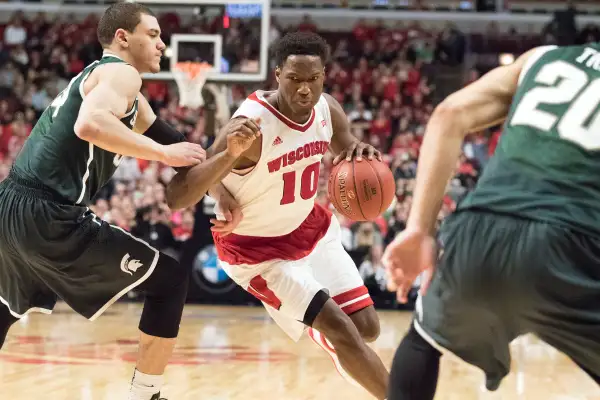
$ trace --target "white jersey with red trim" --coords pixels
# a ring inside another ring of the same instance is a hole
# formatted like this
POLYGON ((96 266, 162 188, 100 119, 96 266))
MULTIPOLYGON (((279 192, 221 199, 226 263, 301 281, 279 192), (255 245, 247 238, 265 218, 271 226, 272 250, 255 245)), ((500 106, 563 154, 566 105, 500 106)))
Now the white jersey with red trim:
MULTIPOLYGON (((314 108, 308 121, 303 125, 293 122, 268 103, 264 91, 257 91, 248 97, 233 115, 251 118, 261 117, 262 147, 260 161, 248 172, 235 170, 222 181, 224 185, 241 205, 243 219, 233 233, 240 235, 270 237, 286 235, 293 231, 301 225, 313 210, 318 187, 321 162, 323 156, 327 150, 333 134, 330 110, 326 98, 322 95, 314 108)), ((221 213, 216 209, 217 216, 221 213)))

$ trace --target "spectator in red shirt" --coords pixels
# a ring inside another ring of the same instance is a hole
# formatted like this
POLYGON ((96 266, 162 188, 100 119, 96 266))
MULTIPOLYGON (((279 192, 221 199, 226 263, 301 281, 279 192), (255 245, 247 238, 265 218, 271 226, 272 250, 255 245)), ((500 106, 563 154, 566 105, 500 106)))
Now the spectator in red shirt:
POLYGON ((358 68, 354 70, 353 75, 353 82, 360 82, 361 88, 363 95, 368 97, 372 92, 373 88, 373 78, 372 71, 369 69, 367 60, 361 57, 358 68))
POLYGON ((404 83, 404 88, 403 92, 406 97, 411 97, 418 93, 421 79, 421 74, 419 70, 419 66, 416 65, 409 68, 407 72, 407 77, 404 83))
POLYGON ((75 76, 81 72, 85 67, 84 63, 79 58, 77 53, 73 51, 70 55, 69 66, 69 74, 74 77, 75 76))
POLYGON ((490 157, 494 154, 500 139, 502 128, 495 130, 492 134, 488 142, 488 154, 490 157))
POLYGON ((302 22, 298 25, 297 30, 300 31, 306 31, 315 32, 317 31, 317 27, 315 23, 311 19, 310 15, 306 14, 303 18, 302 22))
POLYGON ((377 136, 381 143, 386 143, 388 138, 391 136, 391 122, 389 118, 385 114, 384 110, 379 110, 376 118, 371 124, 370 136, 377 136))
POLYGON ((339 85, 343 88, 349 87, 352 79, 349 73, 341 67, 341 65, 337 62, 333 62, 330 68, 329 72, 327 76, 328 82, 339 85))
POLYGON ((11 136, 8 142, 8 155, 14 159, 20 150, 30 132, 27 130, 27 126, 25 122, 24 117, 22 113, 18 113, 15 115, 15 119, 10 125, 11 132, 11 136))
POLYGON ((183 242, 191 238, 193 232, 194 222, 194 217, 193 213, 189 210, 185 210, 182 214, 181 219, 181 224, 173 229, 173 235, 176 241, 183 242))
POLYGON ((336 84, 334 84, 330 94, 333 97, 342 105, 345 103, 345 98, 346 96, 340 85, 336 84))
POLYGON ((382 79, 384 87, 383 88, 383 98, 388 100, 392 102, 399 92, 399 81, 397 77, 391 73, 391 69, 387 69, 386 74, 382 79))
POLYGON ((356 24, 352 32, 355 39, 360 42, 364 42, 373 39, 375 36, 375 32, 373 28, 367 24, 364 19, 359 19, 356 24))

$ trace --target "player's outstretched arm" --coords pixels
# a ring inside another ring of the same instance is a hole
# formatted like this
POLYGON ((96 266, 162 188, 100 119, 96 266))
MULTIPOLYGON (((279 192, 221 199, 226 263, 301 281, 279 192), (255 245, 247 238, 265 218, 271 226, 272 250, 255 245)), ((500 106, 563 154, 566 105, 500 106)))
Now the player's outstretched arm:
POLYGON ((178 172, 167 186, 166 193, 167 204, 172 209, 186 208, 195 204, 200 201, 211 187, 219 182, 230 173, 239 157, 250 148, 253 142, 260 134, 260 121, 246 118, 235 118, 225 125, 213 144, 208 150, 209 157, 207 161, 186 170, 178 172))
POLYGON ((406 227, 385 250, 382 260, 389 278, 388 289, 397 291, 397 296, 400 302, 405 303, 410 289, 416 278, 422 274, 421 293, 425 294, 435 269, 435 250, 434 229, 437 217, 448 182, 454 172, 456 163, 460 155, 463 141, 467 134, 501 122, 508 114, 513 96, 517 89, 519 77, 526 61, 532 54, 528 53, 521 57, 512 65, 498 68, 485 75, 478 81, 451 95, 436 108, 428 124, 420 154, 413 200, 406 227))
POLYGON ((461 153, 461 146, 466 135, 497 124, 503 121, 508 114, 513 98, 518 86, 519 77, 524 65, 532 53, 528 52, 511 65, 496 68, 475 82, 451 95, 436 108, 428 124, 420 154, 413 202, 407 223, 407 228, 428 233, 433 231, 447 184, 455 168, 456 163, 461 153))
POLYGON ((381 161, 381 153, 372 146, 368 144, 360 142, 351 132, 347 116, 339 102, 329 94, 324 94, 329 106, 331 115, 333 133, 330 148, 335 156, 334 165, 336 165, 345 158, 348 162, 355 158, 360 162, 365 155, 370 160, 375 157, 381 161))
POLYGON ((120 119, 124 117, 128 111, 129 105, 133 103, 138 95, 141 87, 141 78, 139 74, 133 67, 123 64, 114 64, 105 66, 95 71, 97 83, 85 96, 75 126, 75 132, 80 138, 108 151, 119 154, 147 160, 160 161, 172 167, 194 165, 203 161, 205 154, 201 146, 190 143, 179 143, 175 145, 167 146, 161 144, 144 135, 137 134, 122 123, 120 119))

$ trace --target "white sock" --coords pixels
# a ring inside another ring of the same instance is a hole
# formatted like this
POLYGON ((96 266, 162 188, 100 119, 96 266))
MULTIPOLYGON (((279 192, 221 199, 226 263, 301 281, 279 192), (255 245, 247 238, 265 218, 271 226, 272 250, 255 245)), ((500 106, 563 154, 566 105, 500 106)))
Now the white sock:
POLYGON ((149 375, 141 372, 136 369, 134 375, 131 386, 128 400, 150 400, 152 396, 161 390, 164 380, 163 375, 149 375))

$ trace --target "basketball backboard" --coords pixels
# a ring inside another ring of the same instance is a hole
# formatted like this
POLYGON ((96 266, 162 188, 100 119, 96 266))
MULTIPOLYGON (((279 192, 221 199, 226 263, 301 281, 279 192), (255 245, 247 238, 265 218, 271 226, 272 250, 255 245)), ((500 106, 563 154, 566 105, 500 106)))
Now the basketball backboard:
POLYGON ((128 0, 146 5, 157 14, 163 33, 162 38, 168 46, 160 73, 144 75, 144 79, 174 80, 172 69, 177 62, 188 61, 205 61, 215 66, 215 72, 210 73, 207 81, 226 82, 260 82, 266 80, 268 67, 268 53, 270 18, 270 0, 128 0))
POLYGON ((205 62, 211 64, 215 72, 214 75, 221 72, 225 73, 227 70, 222 67, 222 35, 197 34, 171 34, 169 58, 169 68, 172 72, 177 63, 189 61, 196 62, 205 62))

